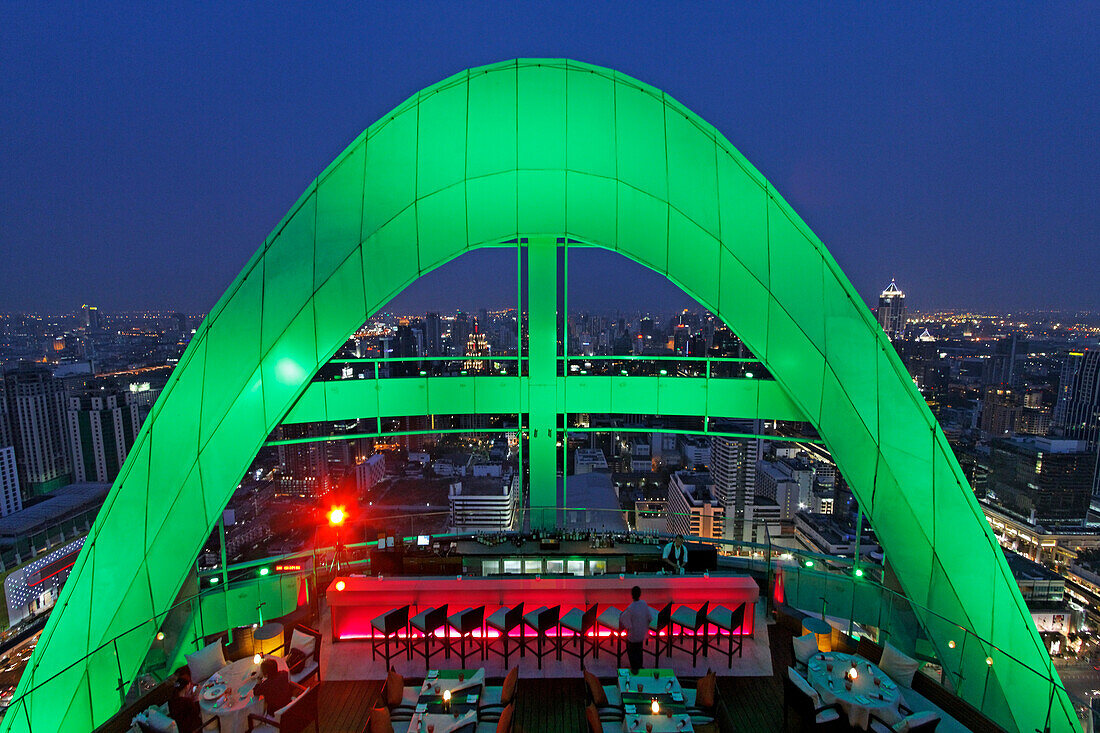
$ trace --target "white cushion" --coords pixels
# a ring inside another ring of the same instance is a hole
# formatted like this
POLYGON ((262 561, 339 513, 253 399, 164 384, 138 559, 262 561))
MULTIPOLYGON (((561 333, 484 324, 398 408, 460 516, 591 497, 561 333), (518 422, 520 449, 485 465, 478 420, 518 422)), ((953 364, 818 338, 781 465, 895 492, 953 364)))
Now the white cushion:
POLYGON ((817 691, 810 685, 806 679, 793 668, 788 667, 788 674, 790 679, 800 691, 812 700, 815 708, 820 707, 821 703, 820 697, 817 691))
POLYGON ((919 662, 901 652, 890 644, 886 642, 878 667, 888 676, 900 685, 911 688, 913 677, 919 666, 919 662))
POLYGON ((290 648, 291 650, 296 649, 300 650, 304 656, 311 657, 315 652, 317 640, 315 636, 302 632, 296 628, 292 634, 290 648))
POLYGON ((839 716, 838 712, 834 709, 827 709, 817 714, 815 718, 817 724, 823 724, 837 720, 839 716))
POLYGON ((227 665, 220 640, 216 640, 194 654, 186 656, 187 662, 194 684, 200 685, 214 674, 227 665))
POLYGON ((156 707, 151 707, 136 716, 132 722, 135 726, 138 722, 159 733, 179 733, 177 723, 156 707))
POLYGON ((792 638, 794 655, 797 661, 803 665, 807 665, 810 658, 818 652, 818 645, 816 635, 812 633, 801 636, 792 638))
POLYGON ((904 718, 893 726, 893 730, 899 733, 908 733, 912 728, 940 719, 940 715, 932 711, 924 711, 915 713, 904 718))

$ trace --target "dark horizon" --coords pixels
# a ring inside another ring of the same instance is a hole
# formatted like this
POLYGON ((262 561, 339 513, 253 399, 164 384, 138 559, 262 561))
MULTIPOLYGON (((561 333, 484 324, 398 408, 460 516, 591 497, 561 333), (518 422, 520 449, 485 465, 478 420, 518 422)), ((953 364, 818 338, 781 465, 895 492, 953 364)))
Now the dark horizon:
MULTIPOLYGON (((94 302, 106 311, 154 309, 207 311, 307 185, 360 131, 417 90, 468 67, 519 56, 571 57, 621 70, 666 91, 713 124, 762 171, 824 242, 868 304, 892 277, 907 291, 911 310, 1100 310, 1100 292, 1094 283, 1100 244, 1100 213, 1093 204, 1100 150, 1095 144, 1100 62, 1090 42, 1100 5, 1003 7, 994 18, 982 8, 772 7, 532 5, 486 7, 473 14, 442 4, 412 8, 356 6, 327 19, 294 5, 261 8, 79 7, 63 14, 47 6, 9 7, 0 42, 4 170, 0 185, 0 312, 65 311, 94 302)), ((617 297, 601 278, 600 293, 617 297)))

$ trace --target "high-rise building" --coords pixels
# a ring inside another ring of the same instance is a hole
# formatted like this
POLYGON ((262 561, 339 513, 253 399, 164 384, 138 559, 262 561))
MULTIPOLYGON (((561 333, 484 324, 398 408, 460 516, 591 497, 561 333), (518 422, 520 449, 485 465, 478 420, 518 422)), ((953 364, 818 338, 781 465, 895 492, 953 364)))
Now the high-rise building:
POLYGON ((23 506, 18 477, 14 446, 0 446, 0 516, 6 516, 15 512, 21 511, 23 506))
POLYGON ((1023 409, 1019 395, 1011 389, 999 386, 991 386, 986 388, 983 396, 980 427, 983 432, 993 437, 998 437, 1014 434, 1023 409))
POLYGON ((140 430, 139 407, 129 391, 97 389, 69 396, 67 400, 67 423, 74 475, 77 482, 113 482, 140 430))
POLYGON ((454 318, 451 326, 450 335, 450 342, 452 351, 456 355, 463 355, 471 332, 471 321, 468 313, 459 311, 454 318))
MULTIPOLYGON (((479 330, 478 322, 475 320, 473 324, 473 331, 469 334, 466 346, 465 355, 468 356, 484 357, 490 355, 490 349, 485 334, 479 330)), ((469 371, 476 372, 488 371, 491 365, 485 360, 481 359, 465 361, 464 368, 469 371)))
POLYGON ((1082 525, 1085 521, 1090 505, 1094 456, 1085 450, 1084 441, 1030 437, 994 440, 990 450, 992 502, 1032 523, 1048 525, 1082 525))
POLYGON ((84 326, 89 330, 100 330, 100 325, 99 314, 97 306, 85 304, 81 306, 84 326))
POLYGON ((71 479, 71 462, 65 422, 64 389, 44 364, 23 362, 4 373, 4 397, 7 403, 8 418, 19 471, 19 481, 26 496, 43 494, 68 484, 71 479))
POLYGON ((897 287, 896 281, 892 280, 880 295, 876 314, 878 322, 891 340, 903 339, 906 325, 905 310, 905 293, 897 287))
MULTIPOLYGON (((756 467, 761 455, 761 439, 715 437, 712 442, 710 469, 714 482, 716 495, 724 509, 726 539, 752 541, 752 522, 746 522, 746 508, 754 504, 756 467)), ((729 426, 736 432, 760 434, 762 430, 762 420, 731 420, 729 426)))
POLYGON ((668 487, 666 532, 707 539, 722 539, 724 535, 724 507, 715 495, 711 476, 706 472, 676 471, 670 478, 668 487))
POLYGON ((424 324, 425 346, 427 356, 443 356, 442 324, 440 314, 436 312, 430 312, 425 315, 424 324))
POLYGON ((1087 450, 1095 454, 1092 489, 1094 495, 1100 495, 1100 349, 1086 349, 1068 352, 1062 369, 1057 400, 1053 412, 1052 427, 1054 432, 1069 439, 1085 441, 1087 450))

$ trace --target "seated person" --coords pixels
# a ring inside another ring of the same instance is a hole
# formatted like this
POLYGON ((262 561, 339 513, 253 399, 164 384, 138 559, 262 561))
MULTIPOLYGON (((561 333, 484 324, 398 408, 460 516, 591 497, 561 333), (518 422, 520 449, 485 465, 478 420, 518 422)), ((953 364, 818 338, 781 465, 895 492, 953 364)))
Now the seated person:
POLYGON ((266 712, 271 715, 289 703, 293 697, 288 672, 279 670, 275 659, 271 657, 265 657, 261 663, 260 668, 262 679, 254 686, 254 694, 264 698, 266 706, 266 712))
POLYGON ((203 727, 199 703, 194 696, 189 671, 185 674, 179 674, 174 682, 171 694, 168 700, 169 717, 175 721, 179 730, 188 733, 199 730, 203 727))

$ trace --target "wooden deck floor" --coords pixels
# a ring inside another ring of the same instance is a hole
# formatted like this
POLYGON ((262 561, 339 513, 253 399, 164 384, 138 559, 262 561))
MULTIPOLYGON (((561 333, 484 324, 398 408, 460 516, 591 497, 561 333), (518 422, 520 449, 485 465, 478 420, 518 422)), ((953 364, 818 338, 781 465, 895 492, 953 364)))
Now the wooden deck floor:
POLYGON ((367 729, 368 717, 382 688, 383 681, 323 681, 319 691, 319 711, 318 728, 321 733, 363 733, 367 729))
MULTIPOLYGON (((783 690, 781 677, 790 662, 790 633, 774 625, 769 627, 774 675, 762 677, 718 677, 718 687, 720 706, 717 722, 721 733, 781 733, 783 720, 783 690)), ((583 680, 578 678, 552 679, 522 678, 517 689, 514 733, 582 733, 588 729, 584 716, 585 692, 583 680)), ((319 706, 319 733, 364 733, 367 727, 369 714, 380 694, 383 682, 378 681, 326 681, 321 684, 319 706)), ((500 680, 490 680, 490 683, 500 684, 500 680)))
POLYGON ((585 701, 584 681, 579 677, 572 679, 524 679, 517 685, 516 702, 516 715, 513 729, 514 733, 582 733, 588 729, 584 715, 585 701))
POLYGON ((790 632, 772 624, 768 629, 772 659, 773 675, 764 677, 718 677, 719 712, 717 719, 721 732, 727 733, 751 731, 755 733, 778 733, 783 730, 784 703, 782 677, 790 663, 790 632))

